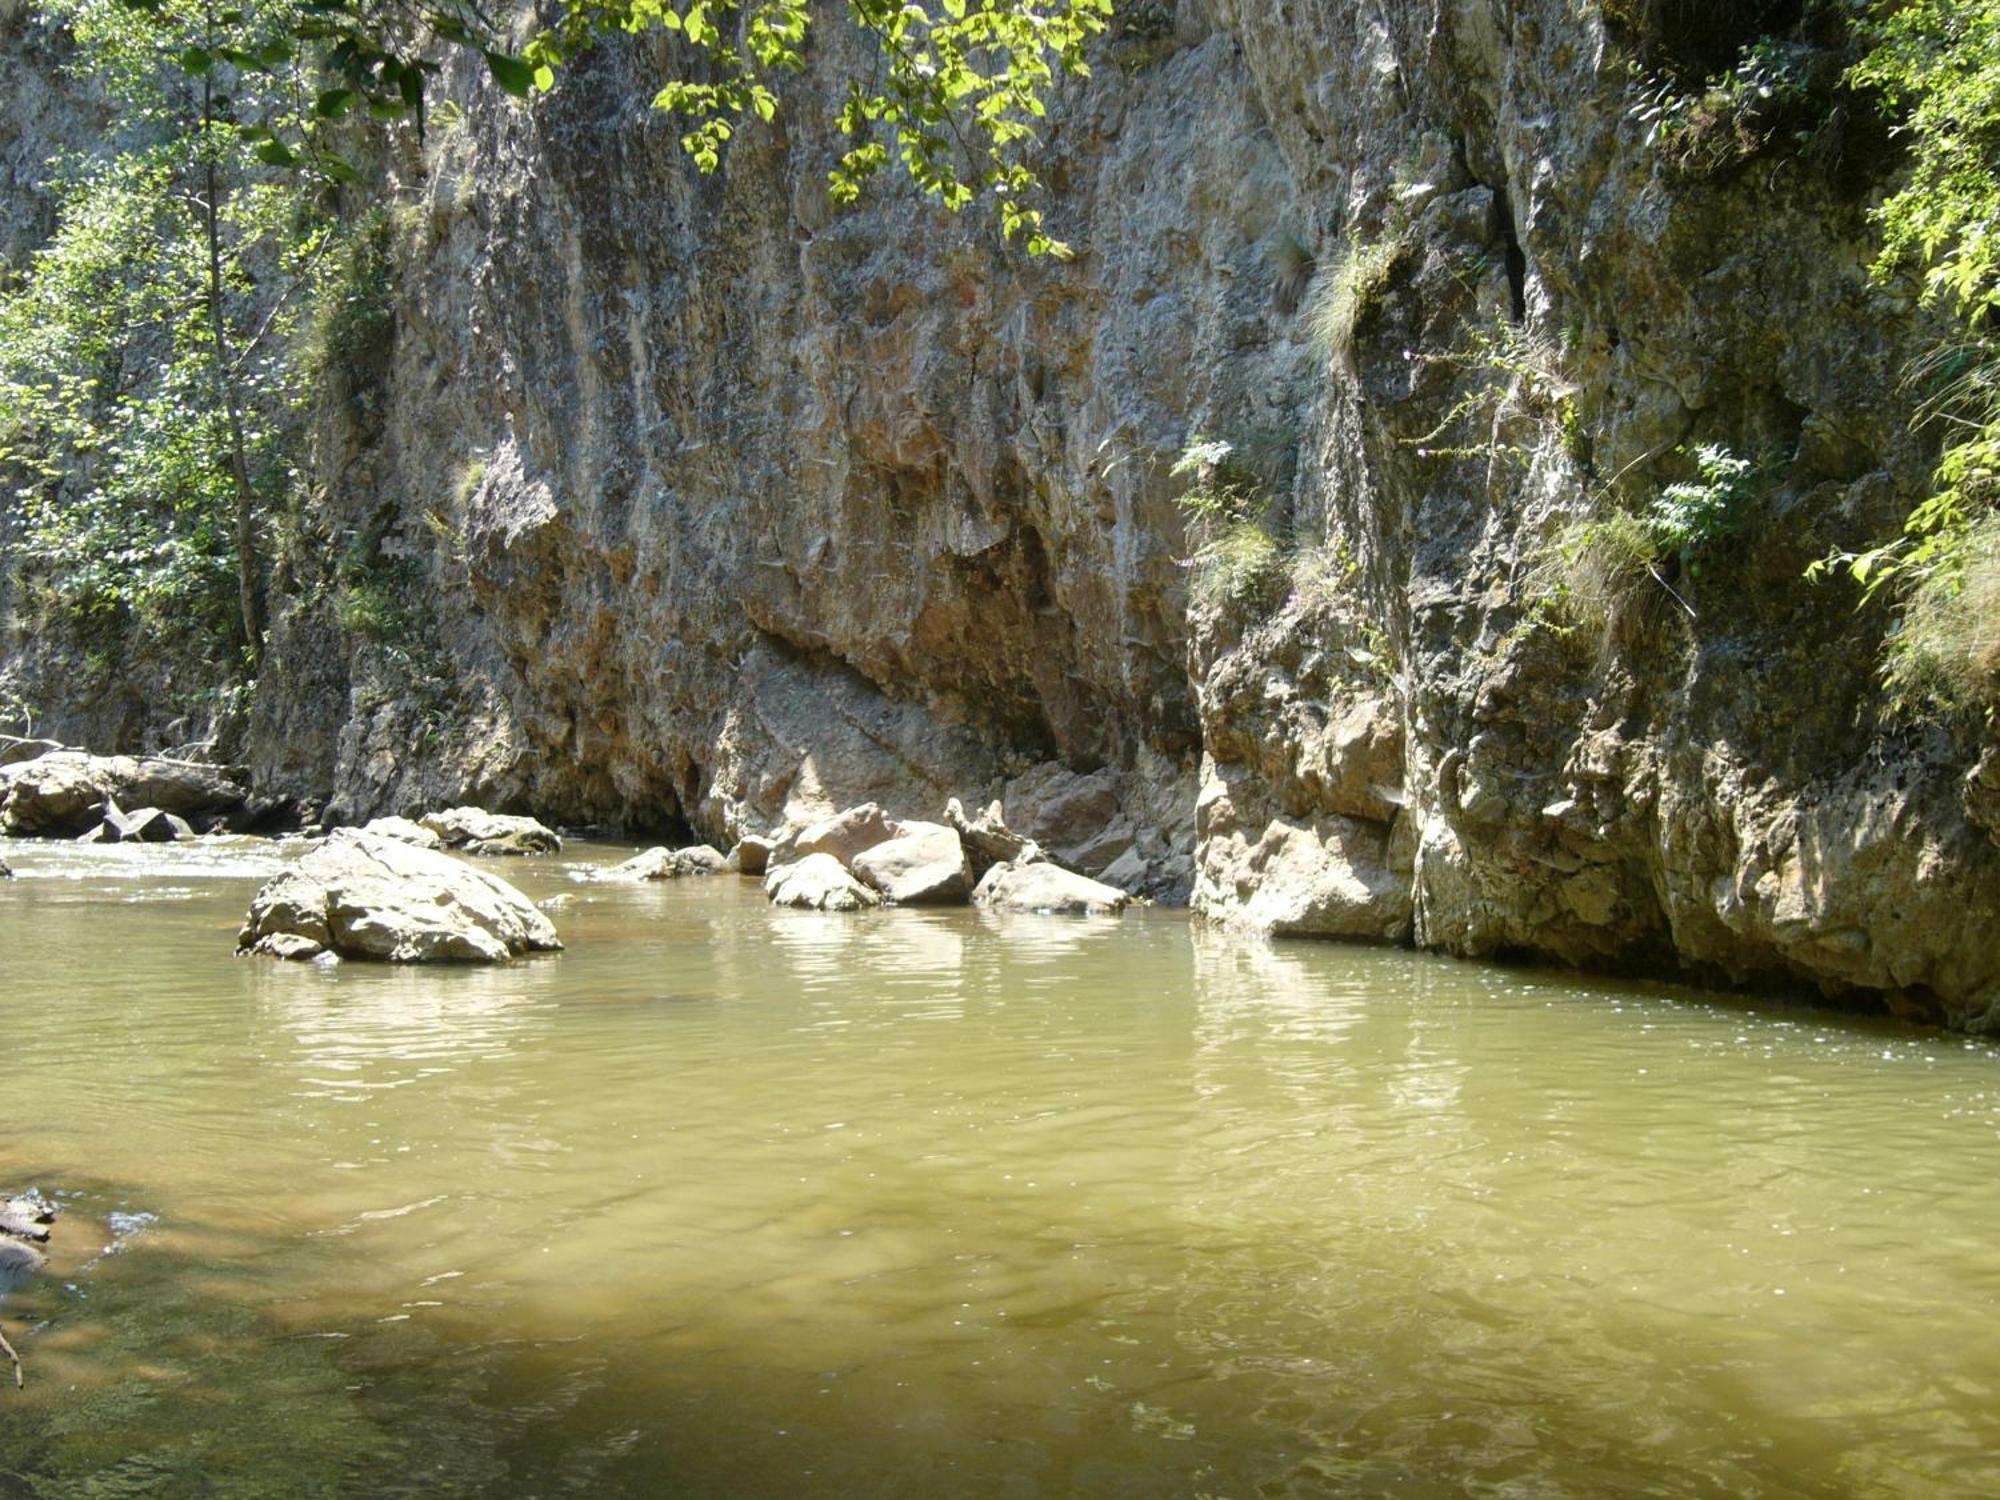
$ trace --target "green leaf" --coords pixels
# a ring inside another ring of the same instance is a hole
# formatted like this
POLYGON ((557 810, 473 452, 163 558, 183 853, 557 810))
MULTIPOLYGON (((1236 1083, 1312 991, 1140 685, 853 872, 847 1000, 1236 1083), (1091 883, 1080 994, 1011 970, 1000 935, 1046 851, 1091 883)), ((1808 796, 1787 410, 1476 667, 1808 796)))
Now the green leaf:
POLYGON ((200 47, 188 47, 179 54, 178 61, 183 70, 196 76, 204 76, 212 70, 214 60, 210 53, 200 47))
POLYGON ((357 97, 356 91, 350 88, 333 88, 320 93, 313 106, 313 112, 318 118, 331 120, 342 118, 352 109, 357 97))
POLYGON ((493 78, 504 91, 517 98, 528 98, 535 85, 535 68, 519 57, 488 49, 484 54, 493 78))
POLYGON ((259 160, 274 167, 289 168, 298 165, 298 159, 282 142, 274 137, 263 141, 255 146, 253 153, 259 160))

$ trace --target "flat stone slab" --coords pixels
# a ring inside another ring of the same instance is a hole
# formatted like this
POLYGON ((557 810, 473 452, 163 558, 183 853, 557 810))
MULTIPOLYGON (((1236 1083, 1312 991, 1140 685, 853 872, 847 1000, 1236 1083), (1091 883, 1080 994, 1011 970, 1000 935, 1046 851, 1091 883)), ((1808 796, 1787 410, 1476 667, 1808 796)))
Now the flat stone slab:
POLYGON ((527 952, 562 948, 549 918, 516 888, 443 852, 422 849, 375 833, 345 829, 337 831, 258 891, 238 941, 239 952, 296 960, 312 959, 329 950, 343 957, 402 963, 439 962, 501 962, 527 952))

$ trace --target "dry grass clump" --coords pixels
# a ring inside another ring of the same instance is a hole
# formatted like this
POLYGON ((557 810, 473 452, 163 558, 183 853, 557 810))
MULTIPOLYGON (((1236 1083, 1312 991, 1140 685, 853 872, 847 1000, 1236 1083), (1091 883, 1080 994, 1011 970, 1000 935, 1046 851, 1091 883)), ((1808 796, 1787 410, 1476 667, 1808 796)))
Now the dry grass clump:
POLYGON ((2000 513, 1975 522, 1964 538, 1959 566, 1932 570, 1908 596, 1900 627, 1889 643, 1884 676, 1893 696, 1909 707, 1931 700, 1951 708, 1993 710, 2000 705, 2000 513))

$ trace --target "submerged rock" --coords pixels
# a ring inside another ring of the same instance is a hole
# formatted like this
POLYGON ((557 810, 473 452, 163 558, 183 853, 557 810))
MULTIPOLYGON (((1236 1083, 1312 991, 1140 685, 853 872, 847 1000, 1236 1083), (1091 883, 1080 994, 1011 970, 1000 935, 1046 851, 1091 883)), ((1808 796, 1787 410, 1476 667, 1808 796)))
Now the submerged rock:
POLYGON ((972 897, 973 904, 996 910, 1074 914, 1116 914, 1132 899, 1123 890, 1066 870, 1046 861, 1019 865, 995 865, 981 880, 972 897))
POLYGON ((340 830, 258 891, 239 939, 239 951, 292 959, 314 958, 327 949, 346 957, 396 962, 499 962, 526 952, 562 947, 548 918, 516 888, 445 853, 422 849, 366 831, 340 830))
POLYGON ((426 849, 440 849, 444 842, 436 832, 412 820, 397 816, 386 816, 373 819, 364 826, 362 831, 426 849))
POLYGON ((560 852, 562 845, 559 835, 531 817, 495 814, 474 807, 459 807, 425 815, 420 824, 441 839, 446 847, 474 855, 536 855, 560 852))
POLYGON ((726 857, 709 845, 697 845, 673 850, 663 847, 650 849, 603 872, 602 878, 611 880, 652 881, 714 874, 727 867, 726 857))
POLYGON ((72 837, 96 827, 117 804, 135 805, 186 819, 205 819, 229 814, 244 805, 245 791, 224 768, 150 757, 98 756, 71 750, 61 750, 0 767, 0 832, 29 836, 72 837))
POLYGON ((881 897, 857 880, 829 853, 812 853, 797 861, 772 870, 765 879, 763 889, 772 902, 778 905, 825 911, 853 911, 881 905, 881 897))
POLYGON ((14 878, 14 872, 4 859, 0 859, 0 879, 10 879, 14 878))
POLYGON ((60 1212, 60 1205, 33 1188, 25 1193, 0 1200, 0 1234, 39 1243, 47 1241, 51 1236, 51 1227, 60 1212))
POLYGON ((898 833, 858 854, 852 862, 854 875, 888 900, 901 904, 964 902, 974 886, 967 855, 957 832, 941 824, 912 821, 900 824, 898 833))

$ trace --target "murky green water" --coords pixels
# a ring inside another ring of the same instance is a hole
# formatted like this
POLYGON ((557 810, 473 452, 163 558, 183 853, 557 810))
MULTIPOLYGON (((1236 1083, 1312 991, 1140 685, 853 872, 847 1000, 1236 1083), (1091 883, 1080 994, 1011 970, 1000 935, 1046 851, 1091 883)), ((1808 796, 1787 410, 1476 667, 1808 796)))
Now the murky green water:
POLYGON ((1394 953, 1231 943, 1154 912, 1106 924, 900 912, 853 919, 771 911, 749 881, 620 888, 574 878, 622 850, 501 868, 557 910, 569 953, 496 972, 294 968, 234 961, 231 940, 269 849, 100 850, 9 844, 22 879, 0 888, 0 1012, 6 1038, 0 1184, 66 1195, 51 1275, 0 1312, 30 1371, 27 1391, 0 1390, 0 1495, 544 1496, 1993 1495, 2000 1483, 2000 1056, 1952 1038, 1394 953))

